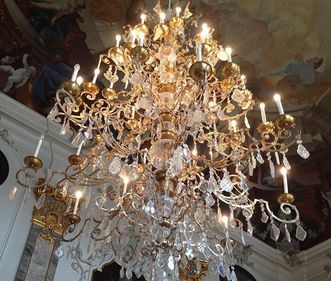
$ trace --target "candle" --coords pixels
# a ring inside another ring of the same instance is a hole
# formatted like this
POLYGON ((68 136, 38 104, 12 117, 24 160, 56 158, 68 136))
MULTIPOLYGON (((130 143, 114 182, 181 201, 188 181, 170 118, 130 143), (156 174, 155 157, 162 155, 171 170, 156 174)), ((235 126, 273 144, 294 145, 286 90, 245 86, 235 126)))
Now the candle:
POLYGON ((118 34, 117 36, 116 34, 116 47, 118 48, 120 45, 121 37, 122 36, 118 34))
POLYGON ((203 32, 205 32, 208 36, 210 29, 206 23, 203 23, 201 27, 202 27, 203 32))
POLYGON ((76 216, 77 212, 79 203, 81 196, 82 198, 82 192, 80 191, 78 191, 74 194, 76 195, 76 199, 74 207, 73 214, 75 214, 76 216))
POLYGON ((127 191, 127 187, 129 182, 129 178, 126 176, 123 177, 124 186, 123 191, 123 195, 125 195, 127 191))
POLYGON ((231 63, 232 63, 232 49, 229 47, 228 46, 225 50, 226 53, 228 57, 228 62, 231 63))
POLYGON ((80 70, 80 66, 79 64, 75 64, 73 73, 71 79, 72 82, 75 82, 79 71, 80 70))
POLYGON ((80 155, 83 144, 84 144, 84 140, 83 140, 78 147, 76 154, 78 157, 80 155))
POLYGON ((195 157, 198 155, 197 146, 195 142, 194 143, 194 147, 192 151, 192 155, 195 157))
POLYGON ((95 84, 99 73, 100 72, 99 68, 96 68, 94 71, 94 76, 92 82, 93 83, 95 84))
POLYGON ((132 106, 132 117, 130 118, 134 119, 135 117, 135 106, 132 106))
POLYGON ((37 159, 41 146, 44 139, 44 134, 42 134, 39 138, 39 139, 34 155, 34 157, 36 157, 37 159))
POLYGON ((141 23, 142 25, 145 24, 146 19, 146 15, 145 14, 141 14, 140 19, 141 17, 141 23))
POLYGON ((76 80, 76 82, 79 86, 80 85, 83 83, 83 79, 82 76, 78 76, 76 80))
POLYGON ((131 34, 132 38, 132 42, 134 45, 137 38, 137 31, 135 30, 133 30, 131 34))
POLYGON ((230 126, 233 130, 235 133, 237 130, 237 124, 236 120, 232 120, 230 123, 230 126))
POLYGON ((197 59, 198 61, 202 61, 202 49, 200 44, 197 44, 197 59))
POLYGON ((281 98, 279 94, 276 93, 273 98, 274 98, 274 102, 275 101, 280 115, 283 115, 284 114, 284 110, 281 102, 281 98))
POLYGON ((226 229, 228 229, 228 217, 224 215, 222 218, 222 220, 226 229))
POLYGON ((163 12, 161 12, 160 15, 160 23, 163 24, 164 24, 165 18, 166 18, 166 14, 163 12))
POLYGON ((204 44, 207 36, 208 34, 204 31, 200 33, 200 36, 201 44, 204 44))
POLYGON ((268 120, 266 120, 265 105, 264 103, 260 103, 260 108, 261 114, 262 122, 266 122, 268 120))
POLYGON ((284 193, 288 193, 288 189, 287 174, 287 170, 284 166, 283 168, 282 166, 281 171, 283 178, 283 185, 284 193))
POLYGON ((176 17, 179 17, 180 16, 181 8, 180 7, 176 7, 175 12, 176 10, 176 17))
POLYGON ((144 44, 144 38, 145 34, 142 32, 141 32, 138 34, 139 38, 139 46, 143 46, 144 44))

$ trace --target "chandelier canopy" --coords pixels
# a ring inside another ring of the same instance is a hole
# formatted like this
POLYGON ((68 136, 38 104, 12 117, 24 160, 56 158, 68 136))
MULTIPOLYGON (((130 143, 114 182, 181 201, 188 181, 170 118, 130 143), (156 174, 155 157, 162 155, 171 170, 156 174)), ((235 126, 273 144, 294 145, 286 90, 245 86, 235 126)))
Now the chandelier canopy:
MULTIPOLYGON (((123 35, 116 35, 116 46, 109 49, 108 54, 101 54, 92 82, 84 82, 78 77, 79 65, 75 66, 71 80, 63 83, 57 92, 55 104, 47 118, 63 124, 61 135, 72 129, 76 131, 72 144, 78 151, 69 157, 69 164, 63 172, 54 172, 46 179, 46 184, 54 189, 63 197, 76 193, 76 199, 70 202, 66 211, 70 224, 63 233, 63 241, 72 241, 88 231, 90 244, 86 250, 88 259, 79 254, 80 260, 94 266, 112 257, 125 267, 128 279, 134 272, 138 277, 144 274, 149 280, 179 280, 180 269, 193 261, 197 271, 206 260, 211 270, 216 271, 230 280, 235 281, 233 249, 235 242, 230 236, 232 232, 253 234, 253 227, 250 221, 256 207, 260 205, 262 222, 271 224, 271 238, 277 240, 280 234, 279 224, 284 225, 286 238, 290 241, 291 237, 287 225, 296 224, 295 238, 304 241, 306 233, 300 225, 298 209, 293 205, 294 196, 288 192, 286 172, 290 167, 285 155, 291 145, 298 143, 297 153, 306 159, 310 154, 302 145, 300 134, 291 115, 285 114, 278 93, 274 97, 279 113, 275 120, 267 120, 264 103, 260 103, 261 121, 256 130, 250 130, 248 115, 255 105, 252 92, 246 88, 246 77, 240 73, 240 67, 232 61, 231 48, 225 48, 213 38, 213 30, 205 24, 193 35, 197 19, 190 12, 188 6, 182 12, 180 7, 163 13, 159 8, 154 9, 155 13, 141 14, 141 22, 134 27, 125 26, 123 35), (278 198, 281 216, 274 214, 266 200, 250 198, 247 176, 252 176, 257 165, 265 162, 269 165, 271 177, 275 177, 279 166, 283 166, 282 170, 284 190, 278 198), (81 197, 89 207, 86 218, 78 215, 81 197), (101 82, 108 87, 101 89, 101 82)), ((37 177, 43 162, 37 157, 43 140, 42 135, 34 155, 25 158, 26 167, 17 173, 18 181, 25 186, 31 186, 37 177)))

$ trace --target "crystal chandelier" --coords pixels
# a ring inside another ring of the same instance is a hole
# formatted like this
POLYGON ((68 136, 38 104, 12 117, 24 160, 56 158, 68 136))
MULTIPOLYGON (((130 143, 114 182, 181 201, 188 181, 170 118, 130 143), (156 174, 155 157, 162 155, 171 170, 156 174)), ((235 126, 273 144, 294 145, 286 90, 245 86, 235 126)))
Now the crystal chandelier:
MULTIPOLYGON (((274 97, 279 113, 275 120, 267 120, 264 103, 260 103, 261 121, 255 131, 251 130, 247 115, 255 105, 252 94, 246 87, 246 77, 240 73, 240 67, 232 62, 231 49, 225 48, 213 38, 213 30, 204 23, 196 35, 192 36, 197 20, 186 6, 183 12, 178 6, 173 13, 170 8, 165 15, 158 7, 151 13, 141 14, 141 22, 134 27, 125 26, 123 35, 116 36, 116 46, 109 49, 108 54, 101 54, 92 82, 84 82, 78 77, 79 65, 75 66, 71 80, 63 83, 57 92, 55 104, 47 119, 62 123, 62 135, 74 128, 76 133, 71 144, 77 149, 77 153, 68 157, 69 164, 64 171, 53 172, 46 180, 47 186, 51 186, 63 197, 76 193, 76 200, 69 203, 65 214, 71 223, 63 233, 63 241, 72 241, 89 232, 88 259, 78 253, 80 261, 95 265, 109 258, 114 259, 126 268, 126 277, 131 278, 133 271, 139 278, 142 274, 150 280, 179 280, 179 269, 194 261, 197 269, 201 268, 200 260, 208 261, 209 268, 230 280, 235 281, 233 249, 235 241, 229 237, 234 232, 253 234, 253 227, 250 220, 258 204, 261 210, 261 222, 271 224, 271 239, 278 240, 281 225, 288 240, 292 239, 287 225, 296 224, 295 238, 303 241, 307 234, 300 225, 299 213, 293 202, 295 197, 288 192, 287 171, 290 167, 285 154, 290 146, 297 144, 297 153, 305 159, 310 155, 303 145, 293 117, 284 113, 280 97, 277 93, 274 97), (271 177, 275 177, 279 166, 283 176, 283 192, 278 196, 279 209, 274 213, 266 200, 250 198, 246 175, 252 176, 257 164, 269 164, 271 177), (87 218, 78 216, 81 197, 89 207, 87 218), (107 86, 101 90, 96 81, 100 75, 107 86)), ((43 140, 41 135, 35 154, 25 158, 26 167, 18 172, 17 179, 23 186, 41 189, 39 185, 33 185, 43 164, 38 156, 43 140)))

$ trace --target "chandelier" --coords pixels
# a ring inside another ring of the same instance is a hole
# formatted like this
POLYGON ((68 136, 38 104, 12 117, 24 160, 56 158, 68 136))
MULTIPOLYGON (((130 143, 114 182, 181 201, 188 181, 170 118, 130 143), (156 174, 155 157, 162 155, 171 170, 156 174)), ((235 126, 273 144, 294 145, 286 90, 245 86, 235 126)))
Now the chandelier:
MULTIPOLYGON (((201 267, 201 261, 208 262, 209 268, 232 281, 237 280, 234 269, 235 261, 233 254, 234 241, 230 235, 236 231, 244 238, 243 232, 254 233, 251 221, 255 208, 260 207, 262 223, 270 222, 270 237, 277 242, 282 228, 287 239, 291 242, 291 234, 287 225, 295 224, 295 237, 301 241, 305 239, 306 233, 300 224, 299 213, 293 202, 295 197, 288 192, 287 173, 290 165, 285 155, 291 145, 297 144, 297 153, 305 159, 310 153, 304 148, 293 116, 284 113, 280 95, 273 96, 280 114, 272 121, 267 118, 264 103, 260 103, 261 121, 255 130, 251 130, 247 115, 255 105, 252 94, 246 87, 246 77, 240 73, 240 67, 232 61, 231 48, 225 48, 213 38, 213 30, 204 23, 196 35, 197 18, 190 13, 188 6, 182 11, 180 7, 163 13, 158 5, 154 12, 141 15, 141 22, 133 27, 125 25, 123 35, 116 35, 116 45, 101 55, 92 82, 84 82, 78 77, 79 65, 75 66, 71 80, 63 83, 56 94, 55 104, 47 119, 62 123, 61 135, 73 129, 76 133, 71 142, 77 153, 68 157, 69 164, 64 170, 51 173, 44 183, 57 191, 58 196, 67 197, 76 194, 76 199, 69 201, 66 216, 71 224, 63 231, 62 240, 72 242, 88 232, 89 242, 86 259, 82 257, 79 242, 76 251, 80 261, 90 264, 102 263, 107 258, 114 259, 124 266, 126 277, 131 278, 133 271, 138 277, 143 275, 150 280, 179 280, 179 269, 193 263, 197 272, 201 267), (283 177, 283 192, 278 196, 279 209, 271 210, 268 201, 250 197, 247 176, 251 176, 258 165, 265 163, 274 178, 280 169, 283 177), (79 217, 81 198, 89 207, 86 217, 79 217), (102 80, 105 87, 101 89, 97 79, 102 80)), ((41 189, 35 182, 43 164, 38 156, 44 136, 42 134, 34 155, 25 158, 26 167, 18 172, 17 179, 23 186, 41 189)), ((37 204, 44 203, 41 195, 37 204)))

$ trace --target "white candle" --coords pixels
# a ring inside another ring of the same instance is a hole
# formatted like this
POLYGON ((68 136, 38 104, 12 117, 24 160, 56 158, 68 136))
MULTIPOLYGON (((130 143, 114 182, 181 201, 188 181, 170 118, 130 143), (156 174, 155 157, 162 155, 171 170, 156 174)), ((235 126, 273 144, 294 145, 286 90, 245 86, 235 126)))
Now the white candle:
POLYGON ((34 155, 34 157, 36 157, 37 159, 41 146, 44 139, 44 134, 42 134, 39 138, 39 139, 34 155))
POLYGON ((200 44, 197 44, 197 59, 198 61, 202 61, 202 49, 200 44))
POLYGON ((81 152, 82 147, 84 143, 84 139, 80 144, 77 150, 76 155, 78 155, 79 156, 81 152))
POLYGON ((79 64, 75 64, 73 73, 71 79, 71 81, 75 82, 79 71, 80 70, 80 66, 79 64))
POLYGON ((265 108, 265 104, 264 103, 260 103, 260 108, 261 114, 262 122, 266 122, 267 121, 266 117, 265 108))
POLYGON ((204 31, 200 33, 200 36, 201 44, 204 44, 206 40, 206 38, 208 34, 204 31))
POLYGON ((141 17, 141 24, 144 24, 146 20, 146 15, 145 14, 141 14, 140 19, 141 17))
POLYGON ((279 94, 276 93, 273 98, 274 98, 274 102, 275 101, 280 115, 283 115, 284 114, 284 110, 281 102, 281 98, 279 94))
POLYGON ((237 130, 237 124, 236 120, 232 120, 230 123, 230 126, 233 130, 235 133, 237 130))
POLYGON ((175 12, 176 10, 176 17, 179 17, 180 16, 181 8, 180 7, 176 7, 175 12))
POLYGON ((135 119, 135 106, 132 106, 132 117, 130 118, 135 119))
POLYGON ((141 48, 144 44, 144 38, 145 34, 142 32, 141 32, 138 34, 139 38, 139 46, 141 46, 141 48))
POLYGON ((94 70, 94 76, 92 82, 93 83, 95 84, 100 71, 98 67, 97 69, 94 70))
POLYGON ((73 214, 75 214, 76 216, 77 212, 79 203, 81 196, 82 198, 82 192, 80 191, 78 191, 74 194, 76 195, 76 199, 74 207, 73 214))
POLYGON ((129 178, 126 176, 124 177, 123 178, 124 186, 123 191, 123 195, 125 195, 127 191, 127 187, 129 182, 129 178))
POLYGON ((118 34, 117 36, 116 34, 116 47, 118 48, 120 45, 121 37, 122 36, 118 34))
POLYGON ((222 219, 223 222, 226 229, 228 229, 228 217, 227 216, 223 216, 222 219))
POLYGON ((288 193, 288 189, 287 174, 287 170, 284 166, 283 168, 282 166, 281 171, 283 178, 283 185, 284 193, 288 193))
POLYGON ((228 46, 225 50, 226 53, 228 58, 228 62, 231 63, 232 63, 232 49, 229 47, 228 46))
POLYGON ((164 24, 165 18, 166 18, 166 14, 163 12, 161 12, 160 15, 160 23, 163 24, 164 24))
POLYGON ((134 45, 137 38, 137 31, 135 30, 133 30, 131 34, 132 38, 132 42, 134 45))

